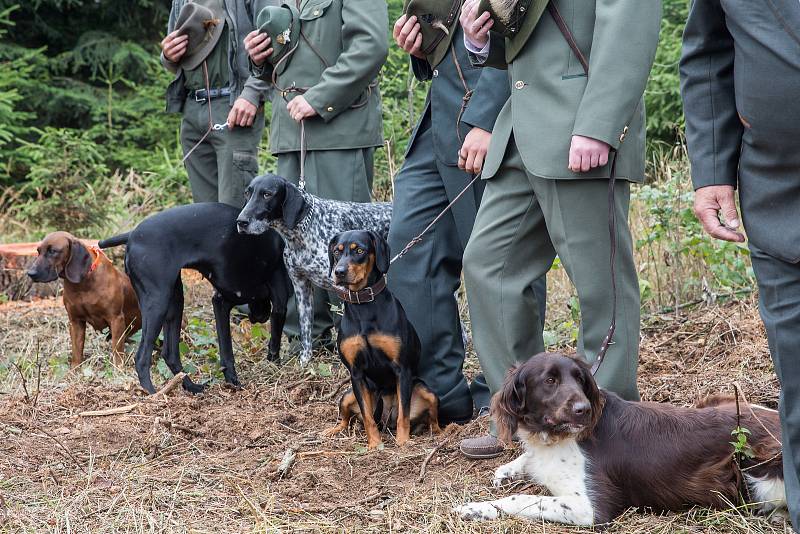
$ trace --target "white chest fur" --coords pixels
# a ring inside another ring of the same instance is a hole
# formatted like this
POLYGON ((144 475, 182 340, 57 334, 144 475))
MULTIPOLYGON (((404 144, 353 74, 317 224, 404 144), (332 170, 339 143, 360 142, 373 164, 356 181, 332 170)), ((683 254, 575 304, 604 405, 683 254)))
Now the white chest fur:
POLYGON ((527 459, 525 469, 528 476, 541 485, 546 486, 553 496, 583 496, 588 498, 586 479, 586 459, 577 443, 573 438, 549 444, 541 441, 533 436, 521 436, 526 450, 525 455, 527 459))

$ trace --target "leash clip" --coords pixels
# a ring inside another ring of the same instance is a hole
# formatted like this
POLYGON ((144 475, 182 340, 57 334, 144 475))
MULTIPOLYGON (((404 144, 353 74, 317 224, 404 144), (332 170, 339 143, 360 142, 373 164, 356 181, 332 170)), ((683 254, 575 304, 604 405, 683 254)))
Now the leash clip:
POLYGON ((215 124, 212 126, 212 130, 216 131, 220 131, 225 129, 228 127, 227 123, 217 123, 219 124, 215 124))

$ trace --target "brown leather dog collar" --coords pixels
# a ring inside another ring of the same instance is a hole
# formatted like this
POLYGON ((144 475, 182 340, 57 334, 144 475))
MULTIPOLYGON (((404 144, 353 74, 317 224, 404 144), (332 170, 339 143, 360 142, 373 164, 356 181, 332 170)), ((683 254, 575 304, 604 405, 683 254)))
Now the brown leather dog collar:
POLYGON ((341 300, 353 304, 360 304, 373 302, 376 296, 382 292, 386 287, 387 283, 385 274, 373 285, 366 287, 358 291, 354 291, 338 286, 333 286, 334 291, 341 300))

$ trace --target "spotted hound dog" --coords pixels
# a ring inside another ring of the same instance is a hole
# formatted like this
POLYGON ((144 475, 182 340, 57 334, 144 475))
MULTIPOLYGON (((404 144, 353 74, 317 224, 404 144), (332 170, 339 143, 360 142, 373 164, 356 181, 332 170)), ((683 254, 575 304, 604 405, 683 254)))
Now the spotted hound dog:
POLYGON ((785 515, 787 503, 782 468, 781 429, 778 412, 742 401, 738 407, 733 397, 712 396, 694 407, 679 407, 663 403, 626 401, 610 392, 598 388, 585 361, 558 353, 541 353, 510 371, 501 390, 493 397, 492 412, 500 436, 508 442, 515 433, 525 448, 521 457, 495 470, 493 484, 498 487, 511 480, 531 480, 549 489, 549 496, 520 494, 491 501, 468 503, 454 508, 464 519, 493 520, 504 514, 538 522, 543 520, 582 526, 600 525, 610 522, 630 508, 648 509, 658 512, 679 511, 695 505, 725 510, 745 502, 760 513, 785 515), (748 430, 741 454, 732 445, 738 427, 748 430))
POLYGON ((237 219, 238 231, 244 234, 260 234, 272 227, 285 241, 284 260, 293 284, 300 323, 301 365, 307 365, 312 356, 313 285, 329 291, 333 289, 329 273, 328 243, 331 238, 339 233, 350 230, 362 230, 374 231, 383 238, 387 239, 392 211, 392 203, 360 203, 329 200, 320 198, 301 190, 283 178, 272 174, 266 174, 253 179, 245 191, 247 202, 237 219))

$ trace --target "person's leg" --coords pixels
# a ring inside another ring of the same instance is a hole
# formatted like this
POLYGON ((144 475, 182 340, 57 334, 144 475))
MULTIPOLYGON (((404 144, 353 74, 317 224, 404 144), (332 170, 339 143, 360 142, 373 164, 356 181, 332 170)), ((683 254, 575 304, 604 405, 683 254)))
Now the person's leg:
MULTIPOLYGON (((551 240, 566 271, 577 291, 581 313, 580 337, 577 348, 590 362, 594 361, 611 322, 613 295, 610 270, 610 240, 608 230, 608 180, 555 180, 530 177, 546 219, 551 240)), ((617 253, 616 258, 617 298, 616 330, 614 340, 596 376, 599 385, 629 400, 639 400, 636 376, 638 357, 640 322, 640 295, 633 253, 633 244, 627 221, 630 195, 630 182, 620 181, 616 184, 615 196, 617 253)))
POLYGON ((264 127, 264 115, 263 110, 256 114, 252 127, 235 127, 224 130, 225 142, 223 155, 220 159, 220 168, 218 188, 218 201, 239 208, 244 206, 244 190, 249 183, 258 173, 258 150, 264 127))
MULTIPOLYGON (((217 155, 213 141, 218 136, 220 132, 212 132, 204 141, 193 150, 185 163, 194 202, 217 202, 217 178, 218 174, 217 155)), ((183 153, 186 154, 201 140, 208 130, 208 115, 207 104, 187 100, 183 113, 180 136, 183 153)))
POLYGON ((499 390, 509 368, 544 350, 539 315, 539 305, 532 287, 535 281, 546 274, 552 264, 555 252, 550 241, 542 212, 513 139, 509 143, 502 166, 495 177, 488 180, 472 234, 464 256, 464 275, 470 312, 474 346, 491 393, 499 390))
MULTIPOLYGON (((468 421, 472 414, 472 400, 462 371, 464 352, 460 326, 458 304, 453 294, 460 285, 461 259, 463 253, 458 236, 458 230, 452 213, 448 213, 430 230, 428 234, 391 268, 388 279, 391 291, 399 299, 421 340, 422 351, 418 375, 439 397, 439 417, 445 424, 450 421, 468 421)), ((394 255, 424 229, 449 203, 445 182, 456 181, 463 187, 469 180, 466 174, 457 169, 437 167, 435 157, 430 148, 432 134, 428 127, 418 133, 414 146, 408 155, 402 168, 395 178, 393 215, 389 235, 390 249, 394 255)))
POLYGON ((759 286, 759 297, 760 313, 766 329, 770 351, 781 386, 780 411, 782 426, 782 448, 786 495, 791 519, 795 530, 800 529, 800 416, 800 264, 791 264, 770 256, 751 244, 752 263, 759 286))

